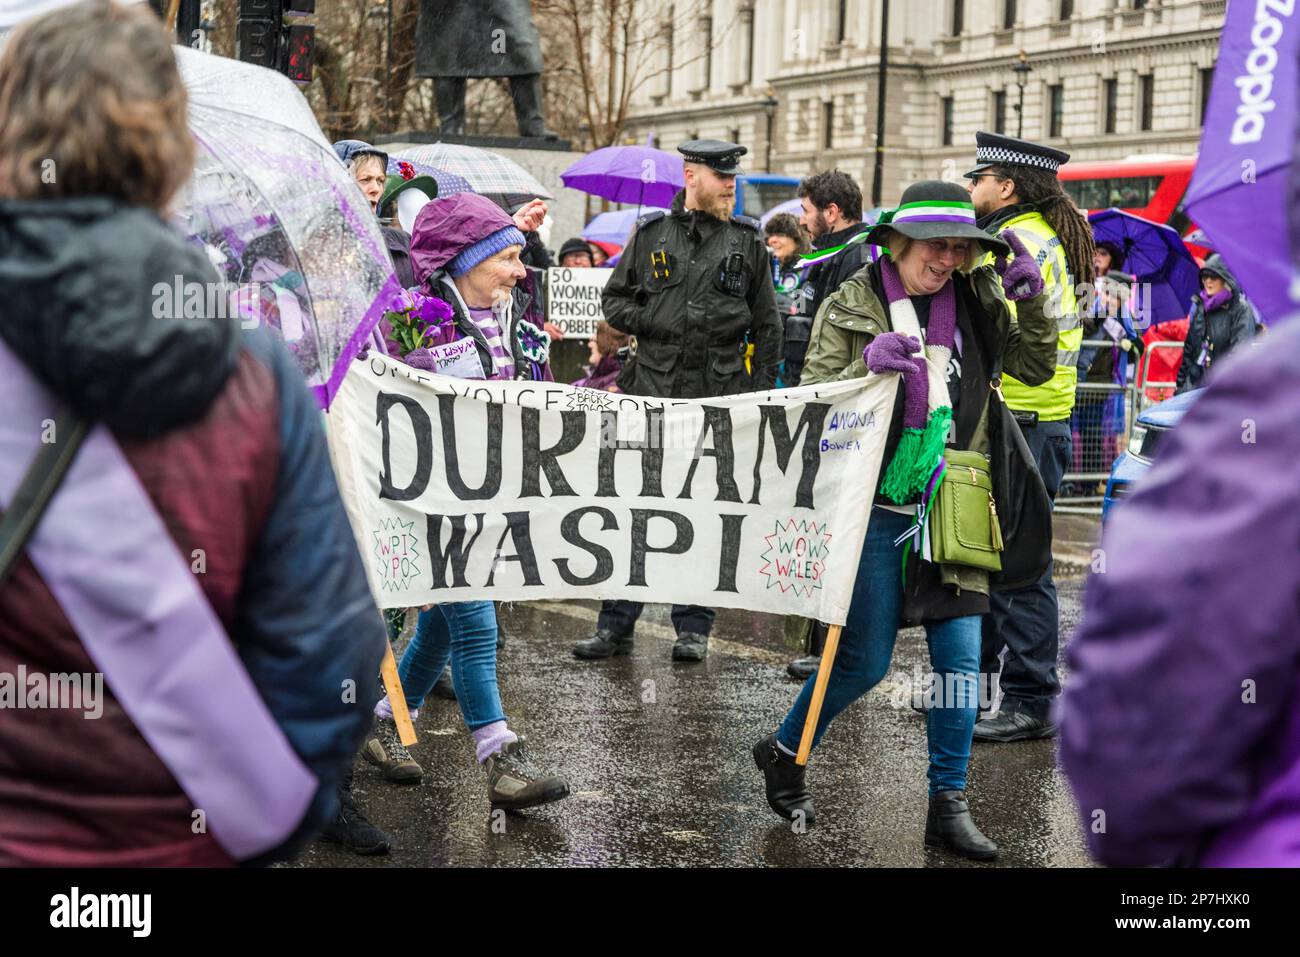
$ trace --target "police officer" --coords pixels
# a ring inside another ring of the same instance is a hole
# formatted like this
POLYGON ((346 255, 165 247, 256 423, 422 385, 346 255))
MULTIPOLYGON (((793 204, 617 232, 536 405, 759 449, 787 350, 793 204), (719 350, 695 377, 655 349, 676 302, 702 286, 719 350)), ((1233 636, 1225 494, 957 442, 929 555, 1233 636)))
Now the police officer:
MULTIPOLYGON (((619 379, 619 388, 630 394, 671 398, 700 398, 773 389, 781 351, 782 327, 774 296, 770 259, 757 220, 733 214, 739 159, 748 151, 744 146, 713 140, 690 140, 677 147, 684 157, 685 189, 677 193, 670 210, 643 215, 603 293, 603 312, 611 327, 636 337, 636 350, 619 379), (753 344, 752 369, 745 365, 746 344, 753 344)), ((574 654, 581 659, 599 659, 630 652, 633 630, 643 606, 637 601, 605 601, 599 614, 595 636, 574 646, 574 654)), ((711 608, 674 605, 671 618, 678 636, 671 656, 678 661, 703 661, 715 613, 711 608)))
MULTIPOLYGON (((977 133, 976 166, 965 174, 980 228, 996 236, 1012 230, 1039 263, 1045 293, 1058 321, 1057 363, 1054 377, 1042 386, 1030 387, 1009 375, 1003 378, 1003 392, 1034 455, 1049 495, 1054 499, 1072 459, 1071 415, 1075 404, 1078 359, 1082 341, 1080 283, 1089 289, 1094 279, 1092 231, 1086 219, 1063 192, 1056 173, 1070 157, 1062 151, 1023 140, 982 131, 977 133)), ((1054 736, 1049 707, 1060 689, 1056 671, 1059 642, 1059 608, 1050 566, 1039 582, 1020 590, 992 593, 990 614, 985 617, 981 672, 989 676, 998 672, 1000 652, 1007 648, 1001 667, 1002 705, 997 715, 979 720, 974 735, 977 740, 1005 742, 1054 736)))

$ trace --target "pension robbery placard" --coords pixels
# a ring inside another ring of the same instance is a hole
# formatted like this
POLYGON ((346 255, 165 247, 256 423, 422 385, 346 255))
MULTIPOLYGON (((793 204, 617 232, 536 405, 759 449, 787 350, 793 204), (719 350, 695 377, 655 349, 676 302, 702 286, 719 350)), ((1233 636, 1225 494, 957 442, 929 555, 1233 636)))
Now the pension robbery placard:
POLYGON ((699 400, 644 398, 539 382, 483 382, 433 375, 378 355, 353 363, 331 408, 328 429, 336 473, 378 604, 384 608, 481 599, 617 598, 802 614, 831 623, 845 622, 897 387, 897 376, 875 376, 831 384, 699 400))
POLYGON ((614 270, 604 268, 551 267, 547 272, 547 319, 562 330, 566 339, 589 339, 595 335, 597 323, 603 318, 602 303, 603 290, 614 270))

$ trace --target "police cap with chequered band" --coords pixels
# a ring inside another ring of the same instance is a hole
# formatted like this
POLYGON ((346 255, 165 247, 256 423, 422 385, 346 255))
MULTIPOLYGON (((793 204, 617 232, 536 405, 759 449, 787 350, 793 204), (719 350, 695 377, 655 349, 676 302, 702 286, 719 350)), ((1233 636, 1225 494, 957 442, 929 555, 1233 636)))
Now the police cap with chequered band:
POLYGON ((1060 166, 1069 160, 1069 154, 1057 149, 1028 141, 990 132, 980 131, 976 133, 976 166, 964 174, 965 178, 972 179, 981 172, 992 166, 1026 166, 1041 169, 1055 174, 1060 166))
POLYGON ((736 175, 744 173, 739 164, 739 159, 748 152, 747 147, 732 143, 710 139, 703 140, 690 140, 682 143, 676 148, 683 156, 685 162, 698 163, 708 166, 716 172, 726 175, 736 175))

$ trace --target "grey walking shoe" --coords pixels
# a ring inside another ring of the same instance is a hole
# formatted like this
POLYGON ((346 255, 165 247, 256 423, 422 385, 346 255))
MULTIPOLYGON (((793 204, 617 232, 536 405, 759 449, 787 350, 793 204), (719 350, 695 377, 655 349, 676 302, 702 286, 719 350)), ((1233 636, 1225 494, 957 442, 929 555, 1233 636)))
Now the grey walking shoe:
POLYGON ((696 662, 703 661, 707 655, 708 647, 708 635, 686 632, 682 632, 678 637, 673 647, 672 656, 673 661, 683 661, 696 662))
POLYGON ((545 773, 533 764, 526 749, 525 741, 521 738, 505 745, 502 750, 488 758, 484 763, 488 778, 489 800, 493 809, 518 810, 557 801, 569 795, 568 783, 558 777, 545 773))
POLYGON ((394 721, 381 718, 376 718, 374 733, 366 743, 362 752, 367 761, 379 768, 386 780, 403 784, 416 784, 422 780, 422 768, 402 744, 394 721))
POLYGON ((585 660, 597 660, 630 653, 633 646, 632 636, 620 636, 606 629, 598 629, 593 637, 579 642, 571 649, 577 658, 585 660))

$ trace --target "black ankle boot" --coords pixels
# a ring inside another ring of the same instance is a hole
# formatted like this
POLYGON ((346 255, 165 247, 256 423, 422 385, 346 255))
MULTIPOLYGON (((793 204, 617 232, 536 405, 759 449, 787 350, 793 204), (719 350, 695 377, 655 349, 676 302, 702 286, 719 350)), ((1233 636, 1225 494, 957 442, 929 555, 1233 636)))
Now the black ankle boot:
POLYGON ((963 791, 949 790, 930 795, 925 834, 925 845, 935 847, 944 847, 960 856, 975 860, 993 860, 998 854, 997 845, 982 834, 974 823, 963 791))
POLYGON ((795 759, 777 746, 775 734, 771 734, 759 741, 753 748, 753 755, 757 765, 764 775, 766 795, 770 807, 780 816, 788 820, 795 821, 802 817, 803 824, 810 826, 815 822, 815 816, 812 800, 805 783, 806 768, 796 763, 795 759))

